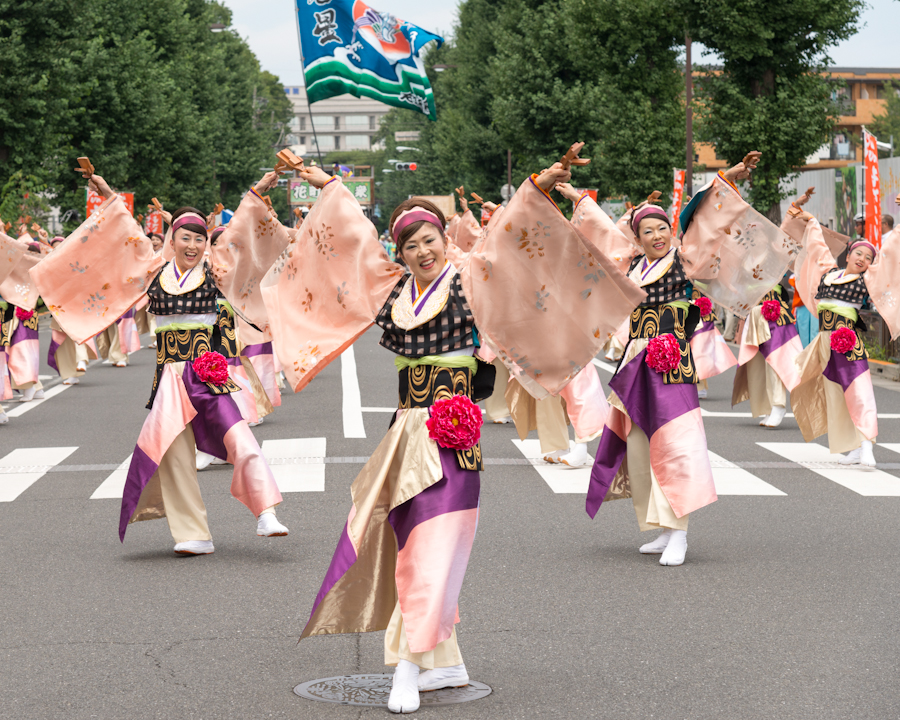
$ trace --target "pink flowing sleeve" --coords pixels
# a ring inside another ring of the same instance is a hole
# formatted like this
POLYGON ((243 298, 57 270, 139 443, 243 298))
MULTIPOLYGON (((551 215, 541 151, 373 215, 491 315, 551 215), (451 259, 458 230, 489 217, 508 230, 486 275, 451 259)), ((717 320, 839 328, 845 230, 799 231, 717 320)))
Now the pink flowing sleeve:
POLYGON ((876 309, 890 329, 892 339, 896 339, 900 331, 900 235, 895 231, 891 236, 884 240, 876 260, 865 273, 864 278, 871 300, 876 309))
MULTIPOLYGON (((9 277, 27 251, 26 245, 0 231, 0 288, 4 282, 9 277)), ((0 295, 6 297, 1 289, 0 295)))
POLYGON ((741 317, 745 317, 770 289, 780 282, 789 266, 800 252, 801 245, 745 202, 735 188, 720 173, 713 181, 699 191, 681 213, 681 224, 684 229, 680 251, 686 274, 703 294, 741 317))
POLYGON ((339 355, 371 325, 397 282, 404 274, 403 268, 390 260, 377 238, 377 231, 363 213, 358 203, 338 178, 326 184, 301 228, 294 232, 290 242, 263 283, 263 295, 268 315, 273 344, 286 376, 295 392, 299 392, 332 360, 339 355))
POLYGON ((804 304, 813 313, 817 305, 815 299, 821 279, 828 271, 837 267, 832 253, 824 239, 823 229, 816 218, 806 221, 786 215, 781 227, 789 235, 803 245, 795 263, 795 286, 804 304))
POLYGON ((261 328, 265 325, 267 317, 265 306, 259 284, 290 242, 289 232, 277 219, 255 191, 251 190, 244 197, 227 227, 210 250, 213 275, 220 290, 238 314, 261 328))
POLYGON ((39 297, 39 290, 31 278, 30 271, 34 268, 43 260, 45 256, 30 252, 25 249, 7 276, 0 285, 0 297, 9 302, 26 310, 33 310, 39 297))
POLYGON ((572 220, 572 224, 586 237, 591 241, 593 245, 617 265, 621 271, 626 273, 632 260, 640 251, 633 239, 633 233, 629 239, 620 228, 599 206, 589 195, 585 194, 579 200, 576 205, 572 220))
POLYGON ((454 242, 456 241, 457 230, 459 226, 460 222, 460 216, 454 213, 453 217, 449 221, 446 229, 446 233, 450 240, 454 242))
POLYGON ((150 241, 127 209, 121 197, 115 196, 108 200, 80 226, 52 253, 31 270, 31 277, 48 307, 64 331, 77 343, 82 343, 117 320, 146 292, 155 275, 164 263, 162 257, 155 255, 150 241))
POLYGON ((501 220, 459 272, 483 342, 500 358, 523 387, 536 399, 558 393, 601 349, 609 337, 647 295, 621 272, 615 263, 594 247, 565 217, 550 197, 528 179, 511 199, 501 220))
POLYGON ((481 237, 481 228, 479 224, 475 219, 471 210, 467 210, 459 221, 453 241, 460 249, 464 253, 470 252, 481 237))

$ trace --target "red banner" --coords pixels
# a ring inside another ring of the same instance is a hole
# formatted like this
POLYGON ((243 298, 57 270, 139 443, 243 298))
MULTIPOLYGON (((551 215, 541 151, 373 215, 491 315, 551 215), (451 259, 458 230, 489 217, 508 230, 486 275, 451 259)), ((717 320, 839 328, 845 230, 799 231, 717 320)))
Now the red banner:
POLYGON ((488 223, 493 213, 487 210, 482 207, 481 210, 481 227, 485 227, 488 223))
POLYGON ((163 234, 163 226, 162 217, 156 212, 151 212, 145 218, 145 233, 148 235, 155 233, 163 234))
POLYGON ((686 174, 685 170, 674 169, 674 183, 672 204, 670 211, 672 218, 672 224, 673 230, 676 235, 679 231, 679 221, 683 198, 685 184, 686 174))
MULTIPOLYGON (((86 216, 88 217, 100 207, 104 200, 100 195, 87 188, 86 209, 86 216)), ((134 193, 119 193, 125 202, 130 214, 134 215, 134 193)))
POLYGON ((868 131, 864 131, 864 165, 865 199, 865 239, 880 250, 881 244, 881 193, 878 161, 877 138, 868 131))

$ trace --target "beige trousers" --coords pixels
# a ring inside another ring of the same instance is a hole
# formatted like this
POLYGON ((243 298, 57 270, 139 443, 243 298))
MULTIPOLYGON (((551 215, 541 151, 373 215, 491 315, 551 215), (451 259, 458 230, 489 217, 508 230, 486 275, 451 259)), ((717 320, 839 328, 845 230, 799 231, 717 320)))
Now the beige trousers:
POLYGON ((650 452, 649 441, 645 433, 633 423, 627 438, 626 461, 632 497, 640 530, 645 531, 659 528, 681 530, 687 530, 689 515, 677 518, 659 484, 650 464, 650 452))
POLYGON ((547 454, 562 450, 569 451, 569 438, 566 415, 562 399, 558 396, 549 396, 544 399, 535 401, 535 416, 542 454, 547 454))
POLYGON ((201 497, 196 468, 195 441, 190 422, 171 445, 163 457, 156 474, 148 484, 152 484, 158 475, 158 483, 171 534, 176 543, 194 540, 211 540, 205 505, 201 497))
POLYGON ((399 602, 398 600, 394 610, 385 635, 385 664, 389 666, 396 666, 400 660, 406 660, 415 664, 421 669, 428 670, 445 667, 452 667, 463 663, 458 645, 455 625, 450 637, 436 646, 434 650, 421 653, 412 653, 409 648, 399 602))
POLYGON ((761 353, 757 353, 747 364, 747 385, 750 396, 751 412, 754 417, 768 416, 774 407, 785 407, 787 396, 786 389, 775 370, 765 359, 761 353))
POLYGON ((494 421, 509 417, 510 413, 506 403, 505 394, 509 377, 509 372, 505 365, 497 358, 492 363, 496 369, 496 378, 493 392, 491 396, 484 401, 487 420, 494 421))
POLYGON ((115 364, 119 362, 128 360, 127 354, 123 353, 120 345, 117 324, 113 323, 98 336, 98 349, 102 355, 105 349, 107 352, 107 358, 111 363, 115 364))

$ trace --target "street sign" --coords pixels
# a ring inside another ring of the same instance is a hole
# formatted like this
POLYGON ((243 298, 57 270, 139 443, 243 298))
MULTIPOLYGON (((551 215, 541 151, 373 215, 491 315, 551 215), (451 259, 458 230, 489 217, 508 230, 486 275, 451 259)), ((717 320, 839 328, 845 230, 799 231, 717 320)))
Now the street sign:
MULTIPOLYGON (((289 201, 291 205, 313 205, 321 191, 300 178, 290 178, 289 201)), ((373 204, 372 193, 372 178, 362 179, 349 178, 342 181, 345 186, 362 206, 369 206, 373 204)))
POLYGON ((504 184, 501 189, 500 193, 503 200, 509 200, 515 193, 517 189, 513 186, 508 184, 504 184))

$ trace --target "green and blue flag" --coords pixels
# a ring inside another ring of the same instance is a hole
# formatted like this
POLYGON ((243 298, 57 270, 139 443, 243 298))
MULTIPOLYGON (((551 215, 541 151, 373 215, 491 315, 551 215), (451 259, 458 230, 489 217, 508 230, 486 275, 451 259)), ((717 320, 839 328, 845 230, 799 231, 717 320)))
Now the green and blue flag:
POLYGON ((430 43, 443 44, 443 38, 397 18, 389 13, 376 11, 360 0, 296 0, 307 95, 311 103, 345 93, 360 97, 370 97, 389 105, 411 109, 436 119, 436 112, 432 89, 425 72, 422 58, 430 43))

